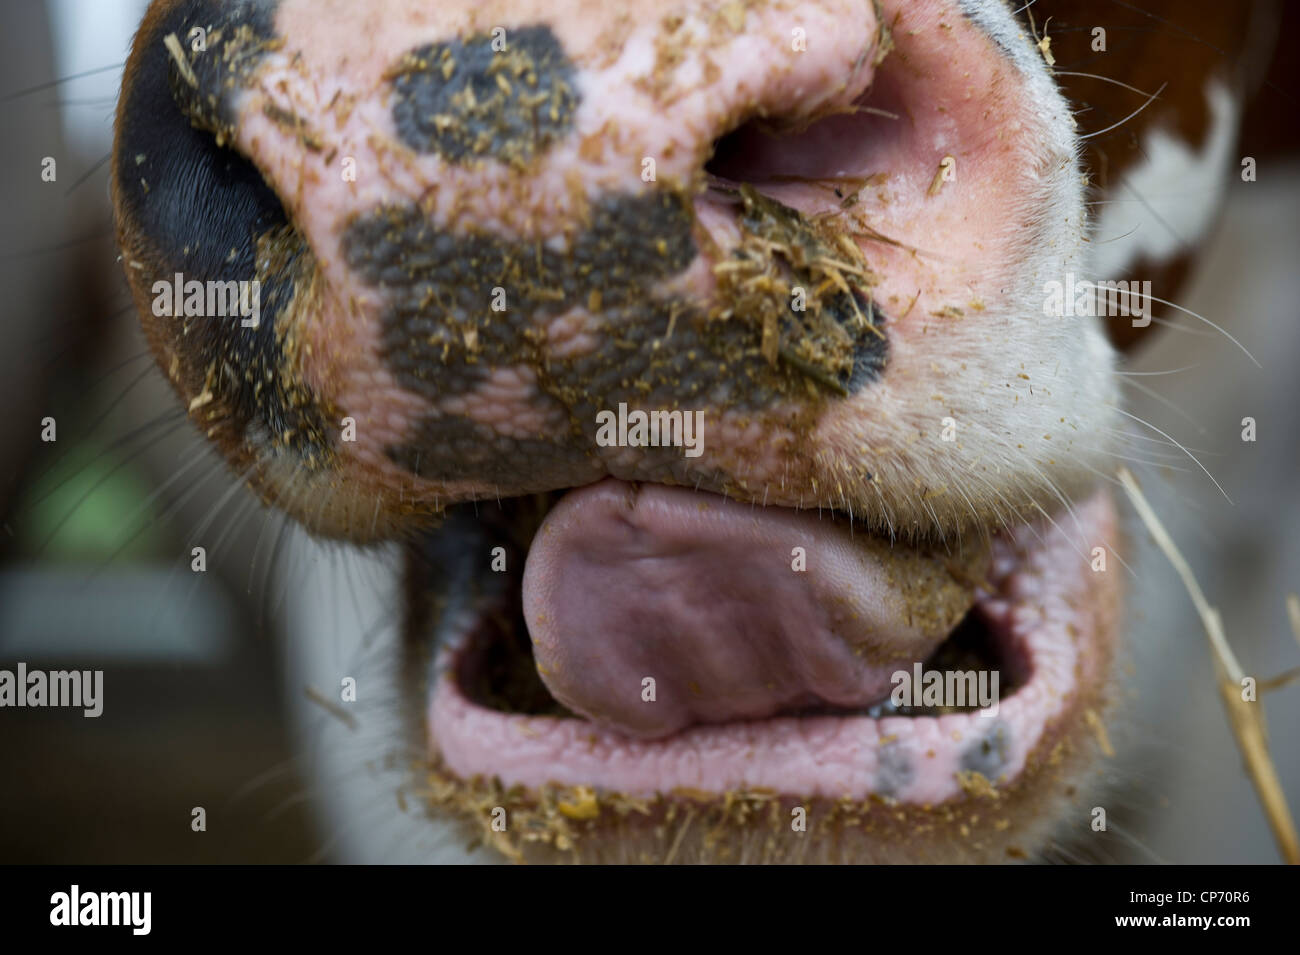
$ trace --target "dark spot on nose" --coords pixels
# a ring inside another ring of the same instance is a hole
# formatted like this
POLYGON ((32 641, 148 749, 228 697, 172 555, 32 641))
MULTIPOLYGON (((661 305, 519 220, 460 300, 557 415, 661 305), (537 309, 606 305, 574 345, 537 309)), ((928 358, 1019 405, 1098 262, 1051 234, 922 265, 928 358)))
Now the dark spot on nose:
POLYGON ((832 392, 849 396, 880 376, 888 362, 888 341, 882 330, 884 315, 877 311, 869 291, 870 276, 861 275, 861 263, 853 261, 826 230, 798 210, 766 196, 747 184, 739 190, 743 210, 740 221, 744 237, 719 285, 726 306, 763 328, 770 355, 832 392), (795 307, 795 291, 802 295, 801 307, 795 307))
POLYGON ((382 356, 403 386, 432 399, 463 393, 483 379, 487 367, 534 362, 537 358, 538 320, 590 302, 593 290, 600 294, 602 312, 645 299, 649 285, 683 270, 696 256, 686 201, 673 193, 657 192, 639 196, 607 196, 593 206, 590 224, 565 251, 548 244, 483 234, 456 235, 439 230, 416 205, 386 207, 353 220, 344 231, 342 246, 347 263, 363 281, 385 290, 388 308, 383 320, 382 356), (492 309, 493 289, 505 291, 505 310, 492 309))
MULTIPOLYGON (((802 371, 761 354, 751 317, 718 319, 689 300, 664 291, 663 284, 695 262, 694 216, 689 195, 664 189, 637 195, 606 194, 593 202, 584 227, 565 246, 486 233, 449 233, 438 228, 418 205, 386 206, 352 219, 343 229, 342 252, 357 278, 383 294, 381 357, 402 386, 431 400, 435 407, 403 446, 388 448, 389 459, 421 476, 450 480, 526 474, 537 488, 592 480, 596 412, 626 402, 629 406, 685 410, 761 412, 791 397, 812 410, 819 400, 802 371), (568 428, 519 439, 493 433, 439 402, 472 393, 494 369, 530 368, 538 390, 531 402, 547 421, 568 421, 568 428), (548 350, 546 321, 579 306, 590 313, 586 329, 596 346, 582 353, 560 358, 548 350), (447 457, 472 439, 480 442, 480 451, 447 457), (507 296, 504 311, 491 307, 497 287, 507 296)), ((831 334, 840 353, 861 345, 866 355, 861 380, 871 380, 885 356, 884 340, 870 330, 846 331, 851 308, 831 293, 815 335, 831 334)), ((645 449, 639 472, 641 479, 686 482, 692 465, 674 448, 645 449)), ((847 393, 846 382, 837 384, 836 393, 847 393)), ((843 377, 854 377, 850 360, 843 377)))
MULTIPOLYGON (((592 206, 589 225, 565 250, 543 243, 482 234, 450 234, 439 230, 417 206, 387 207, 354 219, 344 231, 342 246, 346 260, 361 280, 385 291, 381 356, 402 386, 434 401, 471 392, 493 369, 526 365, 537 372, 539 393, 531 400, 543 413, 572 427, 533 438, 511 437, 456 414, 437 412, 425 416, 406 445, 387 449, 390 459, 418 476, 434 480, 516 480, 522 468, 540 485, 585 483, 598 475, 587 453, 596 410, 608 400, 642 400, 647 377, 656 370, 658 391, 673 405, 692 370, 660 362, 643 346, 619 341, 585 359, 553 360, 544 353, 544 320, 579 305, 590 306, 594 292, 601 302, 596 320, 607 337, 625 331, 629 339, 649 339, 669 328, 671 303, 655 301, 648 291, 652 284, 678 273, 694 261, 693 218, 685 198, 666 191, 637 196, 607 195, 592 206), (506 309, 496 312, 491 305, 496 287, 505 290, 506 309)), ((682 356, 694 336, 682 327, 675 342, 682 356)))
POLYGON ((579 98, 574 85, 575 70, 553 32, 543 24, 504 31, 500 35, 477 34, 466 39, 425 45, 405 55, 391 72, 394 95, 392 114, 397 133, 404 143, 418 152, 435 152, 456 163, 487 157, 520 166, 568 133, 579 98))
POLYGON ((453 481, 467 478, 506 487, 517 480, 523 467, 541 484, 564 486, 587 483, 599 476, 599 471, 586 462, 576 448, 567 448, 563 438, 521 438, 503 434, 487 425, 459 415, 428 415, 422 419, 408 443, 385 450, 389 459, 415 476, 432 481, 453 481))
POLYGON ((329 444, 314 399, 287 365, 278 325, 300 282, 313 270, 310 251, 289 222, 281 203, 250 160, 219 142, 218 128, 234 119, 222 90, 232 90, 232 77, 249 75, 258 56, 276 43, 272 27, 275 3, 264 0, 241 0, 232 4, 207 0, 176 4, 160 16, 147 19, 137 40, 121 94, 113 164, 113 184, 124 263, 134 286, 149 295, 158 281, 173 284, 178 272, 184 282, 219 283, 262 282, 257 327, 245 327, 240 314, 156 316, 148 320, 150 336, 162 340, 182 363, 176 374, 190 398, 211 391, 211 415, 219 413, 241 435, 254 421, 261 424, 271 442, 290 445, 310 456, 329 444), (169 35, 181 44, 197 88, 182 76, 169 35), (198 26, 205 31, 207 51, 193 52, 190 30, 198 26))
POLYGON ((979 773, 992 782, 996 782, 1004 772, 1010 755, 1011 733, 1010 727, 1004 721, 995 718, 983 735, 964 750, 961 757, 961 769, 979 773))

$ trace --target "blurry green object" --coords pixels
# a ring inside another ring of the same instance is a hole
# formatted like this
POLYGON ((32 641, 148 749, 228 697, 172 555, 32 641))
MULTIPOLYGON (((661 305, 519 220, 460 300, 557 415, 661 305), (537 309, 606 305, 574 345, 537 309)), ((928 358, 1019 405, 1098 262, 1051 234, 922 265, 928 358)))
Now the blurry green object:
POLYGON ((156 500, 151 502, 152 486, 116 453, 88 445, 74 447, 65 460, 37 477, 26 490, 15 513, 16 533, 21 553, 29 559, 54 562, 75 561, 134 561, 158 557, 162 549, 156 500))

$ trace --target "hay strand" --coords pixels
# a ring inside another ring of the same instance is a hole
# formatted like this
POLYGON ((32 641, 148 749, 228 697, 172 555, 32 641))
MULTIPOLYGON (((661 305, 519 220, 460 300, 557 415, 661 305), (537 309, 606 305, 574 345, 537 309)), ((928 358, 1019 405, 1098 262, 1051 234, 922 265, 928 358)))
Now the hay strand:
MULTIPOLYGON (((1117 476, 1139 516, 1182 580, 1204 625, 1214 658, 1220 696, 1247 769, 1283 858, 1289 864, 1300 864, 1300 841, 1269 750, 1262 702, 1246 702, 1241 691, 1244 675, 1227 641, 1219 613, 1207 601, 1189 566, 1149 504, 1129 469, 1120 467, 1117 476)), ((1288 599, 1288 610, 1294 628, 1300 640, 1300 604, 1293 596, 1288 599)))

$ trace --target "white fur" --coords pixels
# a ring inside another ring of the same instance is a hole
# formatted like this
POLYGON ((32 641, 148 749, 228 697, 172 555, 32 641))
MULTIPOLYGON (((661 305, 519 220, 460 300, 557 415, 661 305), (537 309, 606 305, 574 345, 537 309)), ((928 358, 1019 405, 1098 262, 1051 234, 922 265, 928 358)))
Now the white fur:
POLYGON ((1209 231, 1236 163, 1233 149, 1240 112, 1238 100, 1223 81, 1211 78, 1204 89, 1211 116, 1210 131, 1199 153, 1166 129, 1155 128, 1142 144, 1143 161, 1126 175, 1123 182, 1114 185, 1098 216, 1093 255, 1096 276, 1116 280, 1127 277, 1127 270, 1143 259, 1154 266, 1170 260, 1198 244, 1209 231))

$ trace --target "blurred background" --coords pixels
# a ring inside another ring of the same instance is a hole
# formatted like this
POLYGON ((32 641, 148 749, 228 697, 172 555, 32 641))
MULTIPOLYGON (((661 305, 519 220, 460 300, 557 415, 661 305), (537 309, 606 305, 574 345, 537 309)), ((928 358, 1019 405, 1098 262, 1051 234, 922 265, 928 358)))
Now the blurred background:
POLYGON ((0 668, 104 669, 104 715, 93 720, 69 709, 4 709, 0 720, 0 862, 298 861, 318 849, 293 758, 264 580, 249 577, 262 523, 246 495, 226 496, 232 481, 205 451, 149 357, 135 324, 112 238, 107 161, 121 68, 146 3, 135 0, 14 0, 6 5, 0 52, 0 266, 6 296, 0 350, 0 668), (203 544, 210 554, 207 573, 191 573, 191 547, 203 544), (206 808, 209 832, 191 831, 191 809, 206 808), (57 441, 41 442, 41 420, 54 418, 57 441), (55 159, 55 182, 41 180, 44 157, 55 159))
MULTIPOLYGON (((284 550, 281 519, 266 514, 205 449, 149 358, 134 319, 112 240, 106 169, 120 69, 145 0, 7 0, 0 46, 0 274, 6 294, 0 333, 0 667, 104 669, 106 707, 98 720, 67 709, 0 709, 0 862, 290 862, 335 858, 337 820, 320 817, 316 783, 299 758, 303 682, 291 668, 295 652, 345 660, 357 654, 372 593, 332 595, 354 613, 324 614, 334 633, 281 633, 279 605, 287 595, 271 569, 284 550), (191 831, 191 808, 207 809, 208 833, 191 831), (191 547, 207 550, 207 572, 191 572, 191 547), (57 162, 54 182, 40 178, 46 156, 57 162), (57 441, 40 440, 46 417, 55 421, 57 441)), ((1230 330, 1262 367, 1199 320, 1165 311, 1171 326, 1125 363, 1128 410, 1183 443, 1222 485, 1223 495, 1181 451, 1134 470, 1193 567, 1247 672, 1264 678, 1300 664, 1300 648, 1288 629, 1284 599, 1300 588, 1300 161, 1296 151, 1297 59, 1284 45, 1248 122, 1239 153, 1258 159, 1257 182, 1232 181, 1221 226, 1179 303, 1230 330), (1244 417, 1257 421, 1258 440, 1241 441, 1244 417)), ((1278 855, 1215 696, 1204 632, 1171 568, 1134 525, 1127 715, 1112 729, 1120 755, 1101 770, 1118 787, 1111 834, 1090 859, 1144 862, 1274 862, 1278 855)), ((1273 752, 1294 812, 1300 805, 1300 685, 1267 696, 1273 752)), ((1168 195, 1203 201, 1186 183, 1169 182, 1168 195)))

